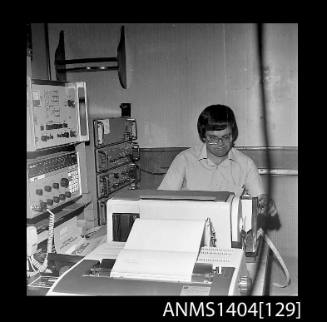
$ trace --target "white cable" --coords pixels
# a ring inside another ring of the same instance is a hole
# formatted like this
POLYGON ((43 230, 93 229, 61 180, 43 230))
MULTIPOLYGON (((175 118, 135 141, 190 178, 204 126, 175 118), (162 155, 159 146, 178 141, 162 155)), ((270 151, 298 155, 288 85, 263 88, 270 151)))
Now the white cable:
POLYGON ((34 266, 31 261, 30 257, 28 257, 27 260, 27 274, 28 278, 32 277, 39 273, 39 271, 37 270, 35 270, 34 266), (29 269, 29 263, 31 267, 33 271, 34 272, 30 272, 29 269))
POLYGON ((27 272, 27 277, 30 278, 38 274, 40 272, 36 271, 33 271, 35 272, 27 272))
POLYGON ((273 283, 274 286, 281 288, 287 287, 290 283, 291 279, 290 280, 290 275, 285 263, 282 258, 279 252, 269 237, 263 232, 262 228, 260 228, 257 232, 257 238, 260 238, 258 237, 263 236, 265 241, 273 252, 275 256, 279 262, 283 269, 286 276, 286 280, 285 284, 273 283))
POLYGON ((46 210, 50 213, 49 217, 48 236, 47 247, 47 251, 46 256, 42 264, 37 261, 32 254, 30 257, 29 258, 32 268, 34 272, 43 272, 46 271, 48 264, 48 254, 52 252, 53 242, 54 228, 55 214, 48 209, 46 210), (37 271, 34 269, 34 265, 37 269, 37 271))
POLYGON ((48 209, 46 210, 50 213, 49 220, 48 237, 47 250, 47 254, 51 252, 52 252, 53 243, 54 227, 55 216, 53 212, 52 212, 48 209))
POLYGON ((35 269, 30 257, 28 257, 28 262, 30 263, 31 267, 34 272, 39 272, 35 269))

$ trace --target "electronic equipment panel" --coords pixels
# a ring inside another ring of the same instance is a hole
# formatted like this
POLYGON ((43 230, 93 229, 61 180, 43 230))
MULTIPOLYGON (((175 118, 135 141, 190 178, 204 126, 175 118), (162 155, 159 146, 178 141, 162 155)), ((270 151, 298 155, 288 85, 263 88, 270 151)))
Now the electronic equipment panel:
POLYGON ((133 142, 129 141, 128 142, 124 142, 116 145, 112 145, 97 149, 95 152, 96 154, 96 170, 98 173, 106 171, 110 169, 115 168, 128 163, 135 161, 139 159, 139 146, 133 142))
POLYGON ((48 209, 53 209, 77 198, 82 195, 80 172, 79 160, 77 152, 62 152, 45 157, 27 161, 27 218, 33 218, 43 213, 48 209))
MULTIPOLYGON (((114 195, 123 191, 133 190, 137 189, 137 181, 133 181, 128 185, 123 187, 110 194, 109 197, 104 198, 100 199, 97 202, 98 218, 98 225, 105 225, 107 222, 107 203, 108 199, 112 198, 114 195)), ((120 222, 119 219, 117 222, 116 220, 117 226, 115 226, 115 231, 117 231, 117 236, 125 236, 129 234, 131 226, 126 227, 122 225, 119 226, 120 222)), ((134 214, 126 214, 126 216, 132 216, 134 214)), ((118 239, 117 239, 117 241, 122 241, 118 239)))
POLYGON ((127 141, 136 140, 137 138, 137 133, 136 120, 131 118, 121 117, 117 118, 113 117, 112 118, 108 118, 100 120, 94 120, 94 129, 95 147, 99 148, 106 145, 115 144, 127 141))
POLYGON ((63 145, 76 143, 89 140, 87 105, 86 84, 83 82, 67 83, 63 82, 39 80, 32 80, 28 77, 27 82, 27 151, 31 152, 63 145))
POLYGON ((110 194, 120 189, 125 186, 133 184, 137 179, 137 168, 135 164, 131 163, 132 164, 127 164, 122 166, 97 175, 97 195, 99 199, 109 197, 110 194))

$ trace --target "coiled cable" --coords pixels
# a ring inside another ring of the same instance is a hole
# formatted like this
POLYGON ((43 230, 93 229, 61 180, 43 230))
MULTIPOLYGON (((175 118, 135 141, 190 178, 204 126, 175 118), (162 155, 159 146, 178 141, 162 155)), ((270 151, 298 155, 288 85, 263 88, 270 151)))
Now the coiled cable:
POLYGON ((47 250, 45 258, 42 264, 37 260, 34 257, 34 255, 31 255, 28 259, 28 260, 31 265, 32 269, 34 273, 29 272, 29 276, 33 276, 37 273, 46 271, 46 270, 48 266, 48 254, 52 252, 53 245, 54 227, 55 217, 54 213, 47 209, 50 215, 49 216, 48 237, 47 246, 47 250))

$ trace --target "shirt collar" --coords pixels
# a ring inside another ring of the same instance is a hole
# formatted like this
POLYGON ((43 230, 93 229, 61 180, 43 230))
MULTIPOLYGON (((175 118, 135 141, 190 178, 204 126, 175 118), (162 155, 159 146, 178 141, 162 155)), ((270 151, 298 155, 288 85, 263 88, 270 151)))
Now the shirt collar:
MULTIPOLYGON (((198 159, 199 161, 203 159, 207 159, 207 154, 206 145, 204 142, 203 144, 199 154, 198 159)), ((228 154, 228 159, 231 160, 235 161, 234 147, 232 147, 228 154)))
POLYGON ((198 157, 198 159, 199 161, 203 159, 207 159, 207 154, 206 145, 204 142, 200 151, 200 153, 198 157))

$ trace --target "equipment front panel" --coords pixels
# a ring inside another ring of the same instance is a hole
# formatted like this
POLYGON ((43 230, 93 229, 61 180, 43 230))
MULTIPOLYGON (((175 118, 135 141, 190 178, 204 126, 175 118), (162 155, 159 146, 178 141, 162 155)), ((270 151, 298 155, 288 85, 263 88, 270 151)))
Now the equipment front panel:
POLYGON ((41 214, 47 210, 45 209, 52 209, 69 201, 81 195, 80 173, 77 152, 72 152, 74 153, 60 154, 54 157, 49 157, 34 161, 30 161, 27 166, 27 181, 28 201, 27 218, 33 218, 41 214))
POLYGON ((126 165, 119 167, 97 175, 97 195, 99 199, 108 197, 112 193, 118 190, 127 185, 131 184, 136 181, 137 175, 137 169, 135 164, 126 164, 126 165))
POLYGON ((94 142, 96 149, 108 145, 115 144, 127 141, 135 140, 137 139, 136 124, 136 119, 128 119, 124 117, 120 117, 118 118, 109 118, 98 120, 94 120, 94 142))
POLYGON ((108 170, 131 162, 133 157, 133 142, 125 142, 118 144, 104 147, 96 150, 96 170, 98 173, 103 172, 108 170))
POLYGON ((33 81, 28 89, 30 93, 28 96, 28 108, 27 127, 28 131, 27 150, 32 151, 85 141, 89 140, 87 122, 87 114, 86 91, 85 83, 65 83, 46 81, 42 82, 36 80, 34 84, 33 81))

